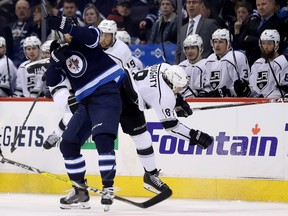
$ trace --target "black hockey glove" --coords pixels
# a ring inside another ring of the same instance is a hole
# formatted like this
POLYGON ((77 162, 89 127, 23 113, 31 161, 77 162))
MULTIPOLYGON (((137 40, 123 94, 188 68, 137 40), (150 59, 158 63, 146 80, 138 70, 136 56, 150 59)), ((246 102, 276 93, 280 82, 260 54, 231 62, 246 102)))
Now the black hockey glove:
POLYGON ((56 68, 61 68, 64 64, 65 66, 65 61, 70 57, 72 56, 72 52, 70 48, 66 45, 65 46, 59 47, 51 53, 50 62, 50 64, 56 68))
POLYGON ((177 94, 175 110, 177 116, 180 117, 187 117, 193 114, 193 112, 189 105, 180 94, 177 94))
POLYGON ((72 95, 68 97, 68 104, 71 112, 74 114, 78 108, 79 104, 80 103, 76 101, 76 99, 75 95, 72 95))
POLYGON ((54 16, 49 16, 45 19, 47 19, 47 26, 49 27, 53 30, 59 31, 65 34, 70 34, 72 30, 73 26, 72 24, 72 20, 71 19, 64 16, 60 17, 54 16))
POLYGON ((206 97, 231 97, 231 94, 229 88, 228 90, 226 86, 223 87, 209 92, 208 93, 206 97))
POLYGON ((213 140, 209 135, 199 130, 194 131, 196 130, 191 129, 189 135, 190 133, 190 145, 198 145, 203 149, 205 149, 212 144, 213 140))
POLYGON ((280 86, 276 86, 280 91, 284 91, 284 93, 288 93, 288 85, 278 85, 280 86))
POLYGON ((239 79, 234 82, 234 89, 238 97, 248 97, 251 93, 251 89, 250 89, 248 81, 244 79, 239 79))
POLYGON ((204 90, 198 90, 197 93, 197 97, 207 97, 208 94, 209 93, 204 90))

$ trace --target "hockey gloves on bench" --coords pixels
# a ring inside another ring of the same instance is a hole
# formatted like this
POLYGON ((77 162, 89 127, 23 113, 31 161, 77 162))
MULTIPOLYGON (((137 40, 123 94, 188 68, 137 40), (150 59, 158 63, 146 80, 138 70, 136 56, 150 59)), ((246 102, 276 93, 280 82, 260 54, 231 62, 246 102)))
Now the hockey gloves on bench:
POLYGON ((248 81, 244 79, 239 79, 234 82, 234 89, 238 97, 248 97, 251 93, 251 89, 250 89, 248 81))
POLYGON ((190 145, 198 145, 203 149, 205 149, 212 144, 213 140, 209 135, 199 130, 194 131, 196 130, 191 129, 189 134, 190 136, 190 145))
POLYGON ((64 34, 70 34, 72 30, 73 26, 72 24, 72 20, 71 19, 64 16, 60 17, 54 16, 49 16, 46 18, 47 22, 47 26, 51 28, 53 30, 59 31, 63 33, 64 34))
POLYGON ((228 90, 226 86, 223 86, 223 87, 212 91, 208 93, 208 97, 231 97, 231 93, 229 89, 228 90))
POLYGON ((59 47, 51 53, 50 62, 50 64, 56 68, 62 68, 63 65, 65 65, 66 60, 70 57, 72 56, 72 52, 69 46, 65 45, 61 47, 59 47))
POLYGON ((189 105, 180 94, 177 94, 175 110, 177 116, 180 117, 187 117, 193 114, 193 112, 189 105))

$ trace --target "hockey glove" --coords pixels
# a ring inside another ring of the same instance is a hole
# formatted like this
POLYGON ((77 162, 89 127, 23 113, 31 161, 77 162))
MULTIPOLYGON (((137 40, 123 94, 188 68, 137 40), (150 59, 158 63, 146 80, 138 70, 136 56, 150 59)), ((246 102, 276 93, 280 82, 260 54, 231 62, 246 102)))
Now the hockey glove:
POLYGON ((47 19, 47 26, 49 27, 53 30, 59 31, 65 34, 70 34, 73 28, 73 27, 71 19, 68 18, 64 16, 60 17, 54 16, 49 16, 45 19, 47 19))
POLYGON ((68 58, 72 56, 72 53, 70 48, 66 45, 65 46, 59 47, 51 53, 50 62, 51 65, 58 69, 62 67, 65 63, 68 58))
POLYGON ((244 79, 239 79, 234 82, 234 89, 238 97, 248 97, 251 93, 251 89, 250 89, 248 81, 244 79))
POLYGON ((177 94, 175 110, 177 116, 180 117, 187 117, 193 114, 193 112, 189 105, 180 94, 177 94))
POLYGON ((229 88, 228 90, 226 86, 223 87, 212 91, 210 91, 207 95, 207 97, 231 97, 231 94, 229 88))
POLYGON ((288 91, 288 85, 278 85, 280 86, 276 86, 280 91, 284 91, 286 94, 288 91))
POLYGON ((205 149, 212 144, 213 140, 209 135, 199 130, 194 131, 196 130, 191 129, 189 134, 190 136, 190 145, 198 145, 203 149, 205 149))
POLYGON ((75 113, 78 108, 79 104, 80 103, 76 101, 76 99, 75 95, 72 95, 68 97, 68 102, 69 108, 73 115, 75 113))

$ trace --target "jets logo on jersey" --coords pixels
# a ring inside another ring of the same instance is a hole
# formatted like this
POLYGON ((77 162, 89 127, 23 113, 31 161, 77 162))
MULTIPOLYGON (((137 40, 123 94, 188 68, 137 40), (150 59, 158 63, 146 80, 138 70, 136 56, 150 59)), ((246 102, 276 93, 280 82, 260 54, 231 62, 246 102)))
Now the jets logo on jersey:
POLYGON ((211 73, 210 80, 210 84, 212 88, 212 89, 216 89, 219 85, 221 78, 221 72, 219 71, 212 71, 211 73))
POLYGON ((81 53, 76 51, 72 51, 72 56, 67 59, 66 61, 66 65, 70 75, 75 78, 81 77, 85 72, 87 68, 87 61, 85 57, 81 53))
POLYGON ((262 72, 258 72, 257 76, 257 80, 256 84, 259 89, 259 90, 263 90, 268 84, 268 71, 260 71, 262 72))

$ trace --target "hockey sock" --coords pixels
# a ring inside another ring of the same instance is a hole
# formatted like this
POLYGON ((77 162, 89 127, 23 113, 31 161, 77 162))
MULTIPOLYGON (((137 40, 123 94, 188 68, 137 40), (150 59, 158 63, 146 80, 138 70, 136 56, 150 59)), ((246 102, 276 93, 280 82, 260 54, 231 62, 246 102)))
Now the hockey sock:
POLYGON ((86 166, 84 157, 81 154, 79 157, 73 158, 68 158, 64 160, 65 166, 70 179, 77 182, 84 182, 84 179, 86 171, 86 166))
POLYGON ((152 143, 151 137, 148 131, 145 131, 145 132, 139 135, 135 136, 131 136, 131 137, 134 142, 136 146, 138 156, 140 161, 142 165, 146 171, 150 172, 156 169, 155 157, 153 148, 152 143))

